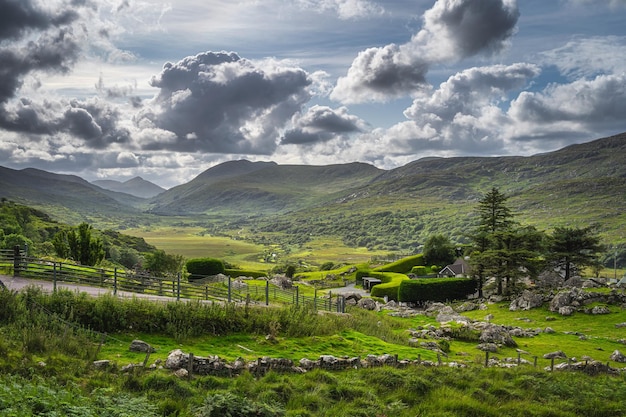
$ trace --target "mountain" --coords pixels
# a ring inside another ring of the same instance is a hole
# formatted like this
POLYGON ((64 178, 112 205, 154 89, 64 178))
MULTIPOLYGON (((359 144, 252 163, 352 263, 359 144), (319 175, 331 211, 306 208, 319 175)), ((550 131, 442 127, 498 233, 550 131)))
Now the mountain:
POLYGON ((165 189, 149 181, 147 181, 140 177, 136 177, 129 180, 122 182, 111 180, 100 180, 92 181, 92 184, 104 189, 112 191, 119 192, 135 196, 141 198, 152 198, 165 191, 165 189))
POLYGON ((192 214, 221 212, 238 213, 277 213, 300 209, 334 199, 347 190, 364 185, 384 171, 371 165, 359 163, 323 166, 311 166, 279 165, 273 162, 253 162, 242 160, 223 163, 202 173, 188 183, 173 188, 152 199, 150 206, 153 213, 166 214, 192 214))
MULTIPOLYGON (((626 163, 626 133, 618 135, 568 147, 552 152, 530 156, 490 157, 424 158, 391 170, 382 170, 368 164, 360 163, 320 166, 281 165, 271 162, 230 161, 208 169, 189 182, 164 191, 148 200, 98 186, 75 176, 55 174, 35 169, 15 170, 0 167, 0 196, 43 210, 69 223, 102 218, 121 227, 145 219, 157 221, 148 214, 190 216, 215 214, 224 219, 240 219, 254 236, 279 231, 294 242, 303 242, 311 236, 333 234, 348 244, 386 250, 413 250, 432 233, 443 233, 460 242, 474 224, 476 202, 494 186, 506 195, 518 221, 547 231, 556 226, 585 226, 596 224, 600 233, 611 241, 623 241, 626 236, 626 163)), ((110 182, 101 185, 112 189, 110 182)), ((146 185, 139 177, 136 182, 146 185)))
POLYGON ((66 220, 70 223, 76 223, 90 218, 107 217, 116 217, 123 214, 135 215, 140 212, 135 208, 140 206, 145 200, 126 194, 119 193, 103 189, 77 176, 56 174, 41 170, 31 168, 16 170, 0 166, 0 197, 38 208, 66 220))

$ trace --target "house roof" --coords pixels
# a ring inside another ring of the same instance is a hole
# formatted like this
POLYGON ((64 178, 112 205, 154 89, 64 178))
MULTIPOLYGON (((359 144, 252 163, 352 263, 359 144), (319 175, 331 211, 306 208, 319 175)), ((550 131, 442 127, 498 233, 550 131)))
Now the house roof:
POLYGON ((448 265, 442 269, 439 273, 441 275, 466 275, 470 273, 471 269, 468 263, 462 258, 458 258, 453 264, 448 265))

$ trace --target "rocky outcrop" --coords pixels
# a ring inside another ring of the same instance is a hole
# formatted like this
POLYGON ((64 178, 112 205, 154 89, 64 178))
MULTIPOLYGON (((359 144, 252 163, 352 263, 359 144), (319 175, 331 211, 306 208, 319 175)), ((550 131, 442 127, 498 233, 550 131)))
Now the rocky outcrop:
POLYGON ((510 311, 524 311, 539 307, 543 305, 544 300, 542 295, 532 291, 525 290, 520 297, 512 301, 509 308, 510 311))

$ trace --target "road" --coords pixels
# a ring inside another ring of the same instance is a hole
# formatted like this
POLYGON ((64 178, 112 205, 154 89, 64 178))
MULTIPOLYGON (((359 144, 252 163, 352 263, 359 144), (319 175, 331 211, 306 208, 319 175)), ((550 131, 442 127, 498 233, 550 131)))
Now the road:
MULTIPOLYGON (((16 277, 4 275, 0 275, 0 281, 8 290, 20 291, 29 286, 33 286, 41 288, 45 293, 51 293, 55 290, 53 282, 49 281, 32 279, 20 277, 16 277)), ((57 281, 57 289, 62 289, 79 292, 84 292, 91 296, 97 296, 114 293, 112 289, 108 288, 95 287, 57 281)), ((175 301, 176 298, 123 291, 118 291, 116 296, 126 298, 143 298, 158 301, 175 301)))

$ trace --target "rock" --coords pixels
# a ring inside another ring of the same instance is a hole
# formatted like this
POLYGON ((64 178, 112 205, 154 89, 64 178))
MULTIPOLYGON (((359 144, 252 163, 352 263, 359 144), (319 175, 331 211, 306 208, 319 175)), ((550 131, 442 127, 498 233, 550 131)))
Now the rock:
POLYGON ((109 367, 110 365, 110 361, 108 360, 96 360, 98 361, 94 361, 93 364, 94 368, 99 369, 104 369, 109 367))
POLYGON ((576 310, 576 308, 572 306, 563 306, 558 309, 558 313, 563 316, 571 316, 576 310))
POLYGON ((528 310, 539 307, 543 306, 543 298, 541 295, 528 290, 525 290, 520 297, 512 301, 508 310, 513 311, 528 310))
POLYGON ((566 354, 562 351, 558 350, 560 351, 551 352, 543 355, 543 358, 548 359, 565 359, 567 358, 566 354))
POLYGON ((456 307, 456 311, 460 313, 464 312, 477 310, 479 308, 477 304, 472 302, 466 302, 456 307))
POLYGON ((346 301, 350 300, 354 300, 355 302, 355 303, 362 299, 363 298, 361 294, 355 293, 347 293, 345 294, 344 295, 344 299, 345 297, 346 301))
POLYGON ((608 307, 604 306, 594 306, 590 311, 591 314, 594 315, 601 315, 610 314, 611 312, 608 307))
POLYGON ((626 327, 626 322, 622 322, 622 323, 615 324, 616 329, 617 328, 621 328, 626 327))
POLYGON ((149 344, 143 341, 139 340, 133 340, 129 346, 129 350, 135 352, 141 352, 148 353, 148 352, 152 353, 156 352, 156 349, 155 349, 149 344))
POLYGON ((482 351, 493 353, 496 353, 498 350, 498 348, 496 344, 494 343, 482 343, 478 345, 477 344, 477 349, 481 350, 482 351))
POLYGON ((622 363, 626 363, 626 356, 619 351, 620 350, 616 350, 610 355, 610 359, 616 362, 622 363))
POLYGON ((187 369, 183 368, 179 368, 181 369, 177 369, 174 373, 174 375, 182 379, 183 378, 187 378, 189 374, 187 369))
POLYGON ((548 334, 552 334, 556 333, 555 330, 550 327, 546 327, 544 330, 544 333, 548 334))
POLYGON ((484 343, 495 343, 502 344, 509 347, 517 347, 517 343, 513 340, 511 335, 507 329, 501 326, 490 324, 482 330, 479 340, 484 343))
POLYGON ((573 300, 571 291, 564 291, 559 293, 551 300, 549 308, 551 310, 549 311, 558 312, 562 307, 569 306, 573 300))
POLYGON ((184 368, 189 360, 189 356, 184 353, 179 349, 170 352, 164 366, 167 369, 177 369, 184 368))
POLYGON ((377 302, 370 298, 362 298, 362 299, 358 301, 357 305, 363 309, 372 311, 377 309, 377 302))

